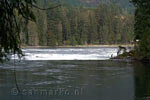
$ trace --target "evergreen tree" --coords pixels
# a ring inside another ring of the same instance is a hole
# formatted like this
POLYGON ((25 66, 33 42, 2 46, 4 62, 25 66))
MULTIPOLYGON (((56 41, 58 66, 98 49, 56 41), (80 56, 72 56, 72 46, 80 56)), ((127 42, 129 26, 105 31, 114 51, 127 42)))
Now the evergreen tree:
POLYGON ((137 48, 136 49, 137 53, 138 51, 139 56, 146 57, 150 57, 150 45, 149 47, 150 41, 150 1, 148 0, 132 0, 132 1, 136 8, 135 17, 135 41, 138 40, 139 40, 139 44, 137 48))
MULTIPOLYGON (((29 22, 29 24, 27 28, 23 31, 21 36, 22 40, 25 45, 45 45, 49 46, 66 45, 77 45, 98 44, 114 44, 129 43, 132 41, 133 37, 133 31, 134 19, 133 15, 129 14, 129 13, 124 11, 118 6, 111 4, 100 4, 96 9, 94 8, 88 8, 81 6, 80 7, 62 6, 60 8, 56 8, 52 10, 44 11, 42 11, 34 9, 34 14, 35 12, 37 22, 36 24, 31 22, 29 22), (26 35, 23 34, 24 31, 26 35)), ((44 3, 41 5, 48 6, 52 4, 50 2, 46 0, 45 4, 44 1, 39 1, 44 3)))
POLYGON ((5 0, 1 0, 0 3, 0 10, 1 14, 0 19, 0 60, 7 57, 7 54, 12 53, 16 53, 21 54, 20 46, 20 34, 22 27, 20 23, 22 22, 22 18, 27 19, 25 20, 30 20, 35 21, 35 18, 33 14, 32 10, 30 10, 34 5, 35 4, 35 0, 5 0))
POLYGON ((97 24, 95 16, 95 13, 93 12, 89 12, 89 23, 88 36, 88 44, 93 44, 97 42, 96 39, 97 41, 97 24))

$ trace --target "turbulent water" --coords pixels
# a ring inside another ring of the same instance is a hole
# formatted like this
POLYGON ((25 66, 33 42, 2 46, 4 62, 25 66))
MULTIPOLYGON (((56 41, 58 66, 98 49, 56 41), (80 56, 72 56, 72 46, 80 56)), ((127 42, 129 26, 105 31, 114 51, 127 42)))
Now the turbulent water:
POLYGON ((140 63, 111 61, 104 59, 109 59, 112 54, 115 55, 117 48, 55 48, 51 49, 23 49, 26 56, 21 60, 11 60, 0 65, 0 100, 150 100, 150 69, 149 64, 144 64, 140 63))
MULTIPOLYGON (((23 54, 24 52, 25 56, 21 58, 24 60, 106 60, 110 58, 112 56, 116 56, 117 48, 100 48, 96 47, 98 48, 61 48, 45 49, 23 49, 23 54)), ((12 60, 14 57, 15 56, 12 56, 12 60)), ((15 58, 17 59, 16 56, 15 58)))

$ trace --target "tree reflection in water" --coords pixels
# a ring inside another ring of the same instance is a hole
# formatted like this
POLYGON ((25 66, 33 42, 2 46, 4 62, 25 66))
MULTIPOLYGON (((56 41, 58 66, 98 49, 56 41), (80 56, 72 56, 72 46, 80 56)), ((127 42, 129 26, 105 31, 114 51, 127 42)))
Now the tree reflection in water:
POLYGON ((149 64, 136 63, 135 65, 134 63, 134 78, 135 82, 134 80, 135 84, 135 99, 138 100, 150 100, 150 68, 149 64))

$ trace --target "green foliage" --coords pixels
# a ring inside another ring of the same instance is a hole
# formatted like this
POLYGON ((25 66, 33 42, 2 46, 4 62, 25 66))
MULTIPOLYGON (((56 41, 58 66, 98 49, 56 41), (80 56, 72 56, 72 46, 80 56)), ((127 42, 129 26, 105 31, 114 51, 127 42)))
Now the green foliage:
POLYGON ((135 19, 135 40, 137 40, 138 38, 139 42, 136 48, 137 54, 142 57, 150 57, 150 45, 149 47, 150 41, 150 1, 148 0, 132 0, 132 1, 136 8, 135 19))
POLYGON ((28 29, 26 33, 27 34, 29 34, 26 40, 25 41, 29 40, 28 44, 24 43, 24 44, 29 45, 29 44, 36 45, 45 45, 49 46, 66 45, 77 45, 98 44, 123 44, 130 43, 133 39, 133 31, 134 19, 133 15, 132 15, 127 12, 123 11, 120 7, 110 4, 108 5, 104 4, 100 4, 96 9, 92 9, 86 8, 82 6, 78 7, 74 7, 62 6, 61 7, 50 10, 40 12, 35 10, 34 12, 37 17, 37 24, 34 25, 29 23, 28 29), (32 31, 35 30, 36 32, 32 31), (37 27, 32 27, 35 26, 37 27), (35 41, 30 41, 33 40, 35 41))
POLYGON ((1 12, 0 21, 0 60, 1 60, 7 57, 7 54, 12 53, 22 54, 20 48, 20 34, 22 26, 21 25, 22 19, 20 18, 26 18, 24 19, 35 21, 35 17, 32 11, 33 10, 30 10, 35 2, 35 0, 1 0, 0 3, 0 14, 1 12))

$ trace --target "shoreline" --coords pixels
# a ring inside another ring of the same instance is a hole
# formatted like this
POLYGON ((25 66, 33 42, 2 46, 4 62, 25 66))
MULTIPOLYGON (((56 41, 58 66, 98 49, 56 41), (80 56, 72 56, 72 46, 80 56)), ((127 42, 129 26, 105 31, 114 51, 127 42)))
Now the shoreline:
POLYGON ((34 48, 32 49, 37 48, 86 48, 99 47, 111 47, 109 48, 113 47, 117 47, 116 48, 119 46, 128 47, 134 47, 134 45, 132 44, 114 44, 112 45, 79 45, 73 46, 69 45, 61 46, 23 46, 20 48, 25 48, 23 49, 30 48, 34 48))

